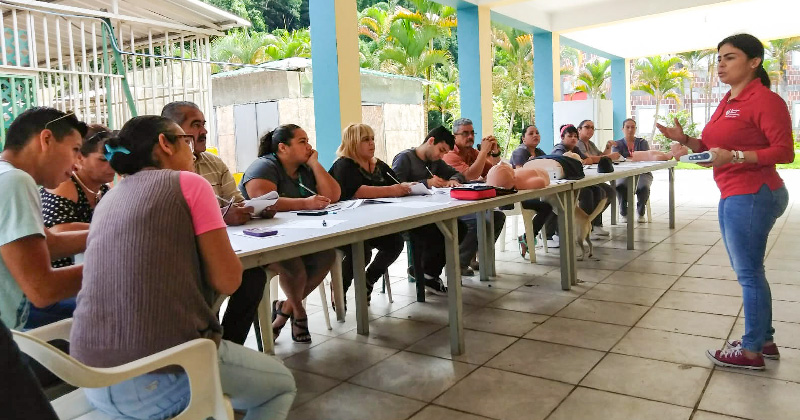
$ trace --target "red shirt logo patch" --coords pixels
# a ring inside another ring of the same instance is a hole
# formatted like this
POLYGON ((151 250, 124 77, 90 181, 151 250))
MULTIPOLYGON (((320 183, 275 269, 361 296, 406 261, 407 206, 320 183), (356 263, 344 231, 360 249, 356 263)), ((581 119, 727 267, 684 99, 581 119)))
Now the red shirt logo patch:
POLYGON ((739 116, 740 112, 740 110, 738 109, 730 109, 725 112, 725 117, 728 118, 736 118, 739 116))

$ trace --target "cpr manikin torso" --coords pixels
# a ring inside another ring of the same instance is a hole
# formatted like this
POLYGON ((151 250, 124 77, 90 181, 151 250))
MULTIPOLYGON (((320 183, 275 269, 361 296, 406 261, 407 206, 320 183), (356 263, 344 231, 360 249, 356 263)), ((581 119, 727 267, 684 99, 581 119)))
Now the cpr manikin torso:
POLYGON ((670 146, 670 152, 664 152, 656 150, 640 151, 634 151, 631 155, 631 159, 634 161, 666 161, 675 158, 677 161, 680 157, 689 153, 688 148, 674 141, 670 146))

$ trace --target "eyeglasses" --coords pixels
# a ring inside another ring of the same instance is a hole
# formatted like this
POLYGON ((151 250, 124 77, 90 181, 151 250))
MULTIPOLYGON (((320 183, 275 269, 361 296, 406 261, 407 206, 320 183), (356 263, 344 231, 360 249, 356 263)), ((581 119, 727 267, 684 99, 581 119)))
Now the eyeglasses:
POLYGON ((454 134, 457 135, 468 136, 473 135, 473 136, 475 135, 475 131, 462 131, 464 132, 456 133, 454 134))
POLYGON ((73 116, 76 114, 73 112, 69 112, 64 115, 50 121, 45 124, 44 129, 48 129, 48 126, 53 123, 68 117, 73 116))
POLYGON ((180 134, 164 133, 164 135, 174 141, 177 140, 183 140, 189 147, 193 154, 194 151, 194 145, 193 147, 194 136, 190 134, 180 134))

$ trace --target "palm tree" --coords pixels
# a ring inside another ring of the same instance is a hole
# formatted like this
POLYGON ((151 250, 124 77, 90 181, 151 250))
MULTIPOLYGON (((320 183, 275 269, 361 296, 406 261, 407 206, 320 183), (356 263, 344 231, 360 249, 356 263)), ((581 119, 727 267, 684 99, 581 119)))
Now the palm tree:
POLYGON ((578 74, 578 70, 583 66, 583 53, 579 50, 570 46, 561 46, 560 53, 560 71, 561 81, 567 81, 574 87, 576 79, 578 74))
POLYGON ((427 75, 429 69, 437 64, 448 64, 450 57, 448 51, 429 49, 429 43, 437 34, 437 29, 430 27, 417 27, 409 20, 399 19, 392 23, 387 38, 390 42, 380 51, 379 56, 384 70, 389 70, 395 73, 416 77, 427 75))
POLYGON ((213 40, 211 48, 211 59, 214 61, 226 62, 240 64, 259 64, 268 61, 265 52, 268 39, 271 35, 264 33, 245 31, 237 31, 213 40))
POLYGON ((682 60, 689 75, 687 79, 689 84, 688 88, 689 92, 689 106, 690 122, 694 123, 694 117, 693 112, 694 108, 693 97, 693 92, 695 72, 699 67, 700 61, 712 54, 716 51, 709 49, 699 50, 686 52, 677 54, 678 57, 682 60))
POLYGON ((716 102, 712 97, 715 81, 717 58, 717 51, 711 49, 711 53, 707 56, 708 62, 707 69, 708 67, 708 77, 706 85, 705 117, 705 121, 709 121, 712 110, 712 104, 716 102))
POLYGON ((778 83, 780 79, 780 64, 777 60, 769 58, 764 58, 763 66, 767 72, 771 82, 771 87, 773 91, 777 90, 778 83))
POLYGON ((532 36, 507 27, 495 26, 492 30, 493 43, 495 47, 495 65, 493 69, 493 94, 503 99, 509 118, 509 133, 513 133, 513 129, 517 115, 531 115, 533 108, 532 91, 531 87, 533 82, 532 72, 533 62, 533 51, 532 36))
POLYGON ((577 91, 586 92, 590 98, 596 98, 605 99, 607 90, 607 82, 610 77, 610 72, 609 68, 611 63, 610 59, 605 61, 585 64, 585 71, 578 76, 578 80, 584 84, 575 87, 577 91))
POLYGON ((778 69, 779 73, 778 84, 778 92, 785 101, 788 88, 788 82, 787 78, 789 54, 794 51, 800 51, 800 37, 789 37, 791 38, 780 39, 771 41, 765 45, 769 56, 778 62, 778 69))
POLYGON ((368 38, 377 43, 383 42, 386 35, 393 20, 397 6, 398 0, 392 0, 389 2, 382 2, 366 8, 358 13, 358 33, 368 38))
POLYGON ((456 85, 447 83, 437 82, 432 82, 432 87, 430 101, 428 110, 439 112, 441 120, 444 124, 446 121, 445 115, 448 115, 452 118, 454 111, 458 106, 458 89, 456 85))
POLYGON ((290 32, 285 30, 276 30, 272 35, 267 35, 267 41, 268 45, 265 48, 265 54, 272 60, 279 60, 292 57, 300 57, 311 58, 311 46, 310 33, 308 29, 299 29, 290 32))
POLYGON ((671 98, 680 104, 680 98, 675 91, 680 89, 683 79, 689 77, 689 74, 685 68, 679 69, 676 68, 681 61, 679 57, 670 57, 665 60, 660 56, 648 57, 636 64, 635 68, 636 82, 631 88, 635 90, 643 91, 655 97, 656 102, 654 122, 651 133, 651 139, 655 136, 656 130, 655 124, 658 119, 660 103, 662 99, 671 98))

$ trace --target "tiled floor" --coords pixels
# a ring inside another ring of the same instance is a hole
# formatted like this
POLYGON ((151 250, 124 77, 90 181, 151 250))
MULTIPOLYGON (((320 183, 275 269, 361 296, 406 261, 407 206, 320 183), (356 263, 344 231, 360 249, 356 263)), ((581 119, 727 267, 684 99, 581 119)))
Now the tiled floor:
MULTIPOLYGON (((296 375, 299 393, 289 418, 301 420, 420 420, 447 419, 606 420, 639 419, 667 420, 800 419, 800 282, 800 262, 795 255, 800 243, 800 210, 789 209, 774 228, 766 264, 773 294, 776 337, 784 357, 778 362, 768 361, 766 372, 750 373, 714 368, 704 355, 705 349, 721 347, 724 339, 742 335, 741 293, 720 238, 716 210, 719 195, 708 171, 679 171, 677 175, 677 229, 669 230, 666 223, 666 173, 657 173, 652 195, 653 223, 637 225, 637 251, 625 250, 625 225, 609 226, 613 236, 607 241, 595 241, 601 261, 579 263, 578 276, 584 282, 569 292, 560 290, 557 252, 538 251, 539 264, 533 265, 521 259, 509 232, 506 252, 497 252, 497 278, 487 283, 464 277, 464 314, 466 354, 452 358, 449 351, 446 298, 430 297, 426 303, 414 302, 414 286, 404 278, 405 254, 391 269, 394 304, 389 304, 385 295, 374 292, 370 337, 356 335, 353 302, 345 324, 335 323, 333 331, 326 330, 316 293, 308 299, 313 345, 296 345, 283 333, 275 350, 296 375)), ((784 172, 793 199, 800 196, 800 173, 784 172)))

